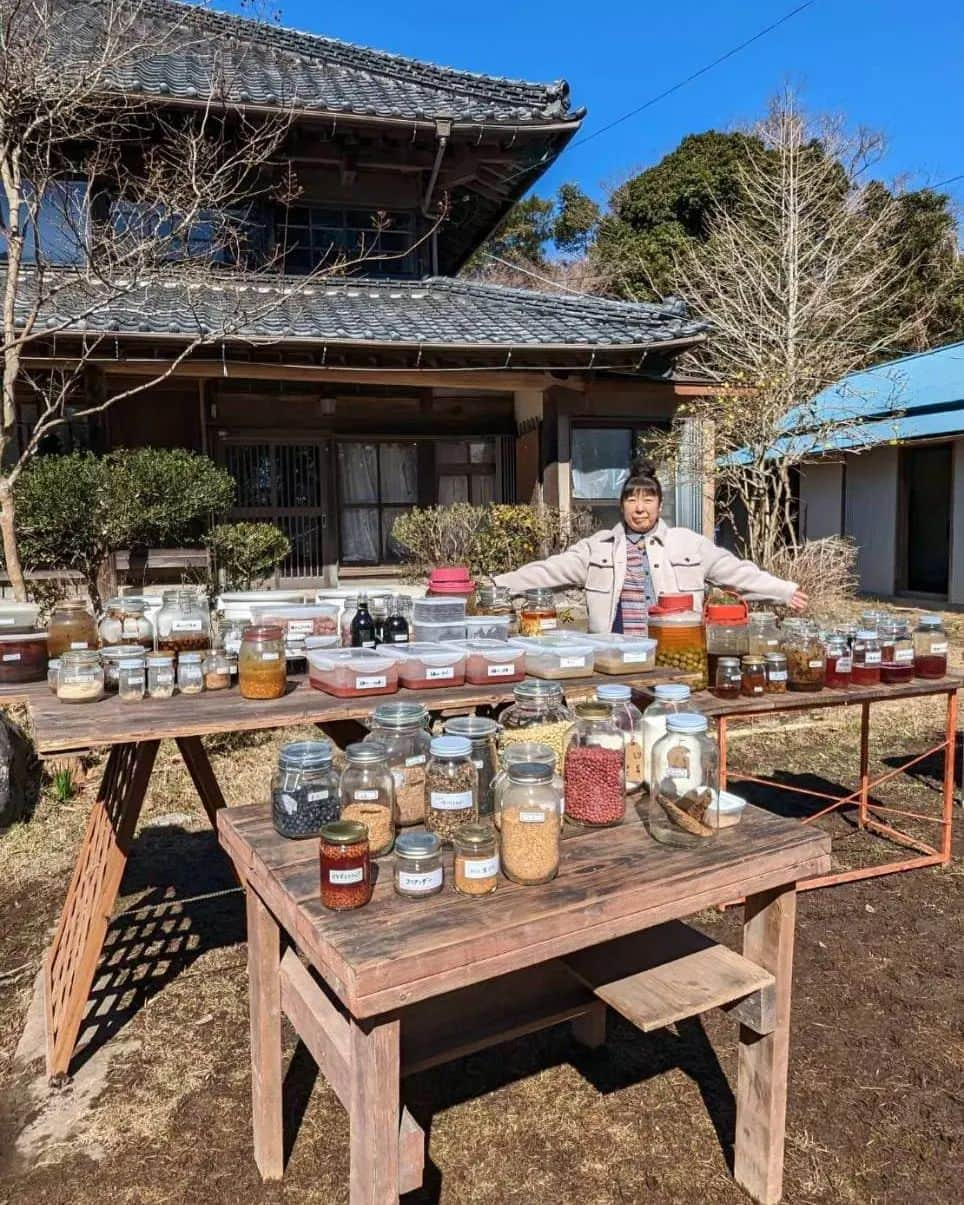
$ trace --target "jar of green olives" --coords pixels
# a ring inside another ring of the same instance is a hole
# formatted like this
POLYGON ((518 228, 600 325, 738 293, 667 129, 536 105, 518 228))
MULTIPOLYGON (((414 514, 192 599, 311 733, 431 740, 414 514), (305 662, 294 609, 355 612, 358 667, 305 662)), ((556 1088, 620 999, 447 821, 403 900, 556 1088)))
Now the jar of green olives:
POLYGON ((706 634, 702 614, 694 609, 692 594, 659 595, 658 606, 650 608, 648 620, 650 635, 657 640, 655 663, 657 667, 670 667, 694 676, 693 689, 706 688, 708 678, 707 669, 706 634))

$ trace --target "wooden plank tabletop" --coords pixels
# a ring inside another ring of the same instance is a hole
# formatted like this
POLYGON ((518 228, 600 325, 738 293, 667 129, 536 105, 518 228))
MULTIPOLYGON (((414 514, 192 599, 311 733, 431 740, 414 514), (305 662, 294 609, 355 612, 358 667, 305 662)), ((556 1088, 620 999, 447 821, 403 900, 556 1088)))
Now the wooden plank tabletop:
POLYGON ((919 697, 956 691, 964 684, 964 678, 958 675, 951 675, 930 680, 917 679, 905 684, 870 686, 852 686, 848 690, 826 689, 816 692, 789 692, 766 695, 757 698, 743 697, 731 700, 720 700, 707 691, 694 692, 693 698, 703 713, 712 717, 720 716, 735 717, 784 711, 823 708, 919 697))
POLYGON ((747 806, 742 823, 695 847, 674 849, 654 843, 633 808, 623 826, 595 831, 567 828, 559 877, 540 887, 521 887, 501 878, 494 894, 478 900, 459 896, 451 886, 451 855, 446 855, 446 885, 441 894, 418 902, 397 897, 392 886, 392 857, 381 859, 372 903, 353 913, 332 913, 321 906, 317 840, 289 841, 275 834, 266 804, 222 809, 218 816, 219 838, 240 872, 313 962, 340 999, 356 1016, 372 1016, 695 912, 706 907, 828 871, 831 838, 818 830, 747 806))

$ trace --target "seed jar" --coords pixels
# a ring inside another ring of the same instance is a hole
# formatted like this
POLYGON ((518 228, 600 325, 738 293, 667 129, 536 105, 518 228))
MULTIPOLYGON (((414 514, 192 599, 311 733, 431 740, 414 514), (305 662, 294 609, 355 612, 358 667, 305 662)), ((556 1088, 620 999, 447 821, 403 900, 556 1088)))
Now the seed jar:
POLYGON ((401 833, 396 840, 394 852, 393 883, 396 894, 404 898, 415 900, 438 894, 442 889, 444 881, 444 872, 441 854, 441 844, 437 835, 430 832, 401 833))
POLYGON ((116 669, 117 679, 116 686, 118 697, 122 702, 139 702, 143 699, 146 689, 146 669, 145 658, 142 653, 140 656, 122 658, 117 665, 116 669))
POLYGON ((283 697, 287 687, 287 675, 283 631, 279 626, 252 626, 245 629, 239 655, 239 684, 241 697, 251 700, 270 700, 283 697))
POLYGON ((169 699, 174 695, 175 682, 174 655, 169 653, 153 653, 146 656, 147 688, 150 699, 169 699))
POLYGON ((340 789, 341 819, 362 822, 368 833, 370 850, 374 858, 390 852, 395 839, 396 819, 394 780, 388 764, 388 752, 385 746, 373 739, 348 745, 345 751, 347 765, 341 776, 340 789))
POLYGON ((215 691, 229 688, 231 684, 231 660, 229 654, 222 650, 212 649, 205 655, 202 666, 204 679, 204 690, 209 691, 215 691))
POLYGON ((430 748, 430 757, 426 770, 426 828, 437 835, 443 843, 450 844, 455 833, 463 824, 478 821, 478 773, 471 758, 471 742, 466 738, 455 736, 433 737, 430 748))
POLYGON ((556 771, 561 774, 565 739, 573 720, 573 713, 564 705, 562 688, 557 682, 526 680, 513 687, 514 702, 500 716, 502 726, 499 741, 504 760, 506 746, 518 741, 537 741, 549 745, 556 754, 556 771))
POLYGON ((470 741, 472 762, 478 774, 478 812, 480 817, 491 817, 493 808, 492 783, 499 770, 497 745, 496 741, 499 725, 491 718, 476 716, 450 718, 443 725, 445 735, 463 737, 470 741))
POLYGON ((503 767, 493 781, 493 821, 498 830, 501 826, 501 815, 503 799, 509 784, 509 772, 513 765, 526 762, 545 765, 552 771, 552 783, 558 793, 561 803, 560 820, 564 809, 564 779, 556 771, 556 754, 548 744, 536 741, 521 741, 503 746, 501 757, 503 767))
POLYGON ((385 746, 387 762, 394 781, 397 820, 398 826, 408 826, 423 823, 425 814, 425 770, 432 738, 427 730, 430 719, 427 709, 420 703, 394 701, 376 706, 370 720, 370 739, 385 746))
POLYGON ((76 650, 63 653, 58 678, 57 696, 60 701, 70 703, 84 703, 99 700, 104 694, 104 676, 98 653, 94 650, 76 650))
POLYGON ((199 652, 183 652, 178 656, 177 665, 177 684, 179 692, 184 695, 195 695, 203 692, 204 688, 203 663, 203 655, 199 652))
POLYGON ((596 699, 610 707, 612 719, 623 738, 625 761, 625 789, 630 792, 640 789, 644 780, 644 765, 643 716, 632 700, 632 689, 626 684, 605 684, 597 687, 596 699))
POLYGON ((658 741, 653 751, 652 780, 648 812, 648 826, 651 836, 660 843, 676 846, 695 845, 718 832, 719 816, 717 808, 719 754, 716 743, 708 734, 708 724, 705 715, 681 713, 667 717, 667 734, 658 741))
POLYGON ((292 742, 282 747, 279 753, 278 765, 271 782, 272 817, 275 829, 283 838, 298 839, 317 837, 325 825, 340 819, 339 777, 333 766, 333 747, 327 740, 292 742))
POLYGON ((364 906, 370 901, 373 889, 373 878, 367 831, 364 825, 358 822, 339 820, 323 827, 320 834, 319 855, 321 890, 321 901, 324 907, 334 911, 350 910, 364 906))
POLYGON ((497 836, 491 825, 479 823, 463 825, 453 836, 454 856, 454 887, 460 894, 479 897, 490 894, 496 889, 500 865, 497 836))
POLYGON ((623 736, 613 720, 611 709, 605 704, 588 702, 577 705, 575 722, 567 738, 564 765, 567 818, 575 823, 593 827, 611 826, 622 822, 625 812, 625 756, 623 736))
POLYGON ((948 638, 940 616, 931 614, 921 615, 913 635, 915 677, 923 679, 939 679, 947 674, 948 638))
POLYGON ((560 859, 561 823, 561 799, 550 768, 544 764, 514 763, 508 770, 508 784, 503 796, 501 820, 501 868, 506 877, 521 885, 537 885, 551 881, 558 872, 560 859))

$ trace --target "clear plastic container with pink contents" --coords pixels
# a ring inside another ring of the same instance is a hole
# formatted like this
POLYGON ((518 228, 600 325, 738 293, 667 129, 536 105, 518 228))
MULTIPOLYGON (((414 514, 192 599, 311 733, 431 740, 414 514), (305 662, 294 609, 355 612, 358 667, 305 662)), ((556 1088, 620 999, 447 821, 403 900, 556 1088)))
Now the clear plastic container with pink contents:
POLYGON ((310 650, 307 655, 310 685, 314 688, 340 698, 390 694, 398 691, 398 657, 369 649, 351 649, 333 648, 322 650, 310 650))
POLYGON ((480 639, 453 642, 453 646, 461 648, 466 655, 465 672, 465 682, 475 685, 484 685, 520 682, 525 676, 525 651, 500 639, 480 639))
POLYGON ((463 685, 465 678, 465 651, 450 644, 411 642, 413 643, 392 646, 393 654, 398 656, 398 669, 399 685, 409 689, 425 689, 463 685))
POLYGON ((307 605, 275 604, 258 604, 250 607, 254 625, 282 626, 287 644, 303 642, 306 637, 338 636, 338 605, 322 603, 307 605))

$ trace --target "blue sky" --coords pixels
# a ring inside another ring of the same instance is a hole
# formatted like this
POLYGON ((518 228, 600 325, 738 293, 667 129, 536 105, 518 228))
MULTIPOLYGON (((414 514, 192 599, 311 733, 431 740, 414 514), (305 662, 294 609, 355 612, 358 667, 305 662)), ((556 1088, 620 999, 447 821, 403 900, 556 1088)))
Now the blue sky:
MULTIPOLYGON (((818 0, 811 6, 733 58, 631 120, 581 146, 572 145, 536 188, 544 193, 571 178, 595 195, 668 153, 687 132, 729 128, 761 113, 769 96, 787 82, 800 89, 809 108, 843 114, 853 123, 882 131, 890 147, 878 173, 885 179, 907 175, 914 186, 964 174, 964 93, 964 5, 958 0, 933 0, 916 6, 894 0, 818 0)), ((538 3, 497 0, 468 4, 422 0, 412 4, 378 2, 328 8, 310 0, 279 0, 282 24, 461 68, 536 80, 569 79, 575 104, 590 108, 581 138, 687 76, 795 7, 802 0, 691 0, 685 4, 655 3, 651 0, 556 0, 538 3)), ((945 189, 964 207, 964 177, 945 189)), ((240 11, 239 0, 214 0, 214 7, 240 11)))

